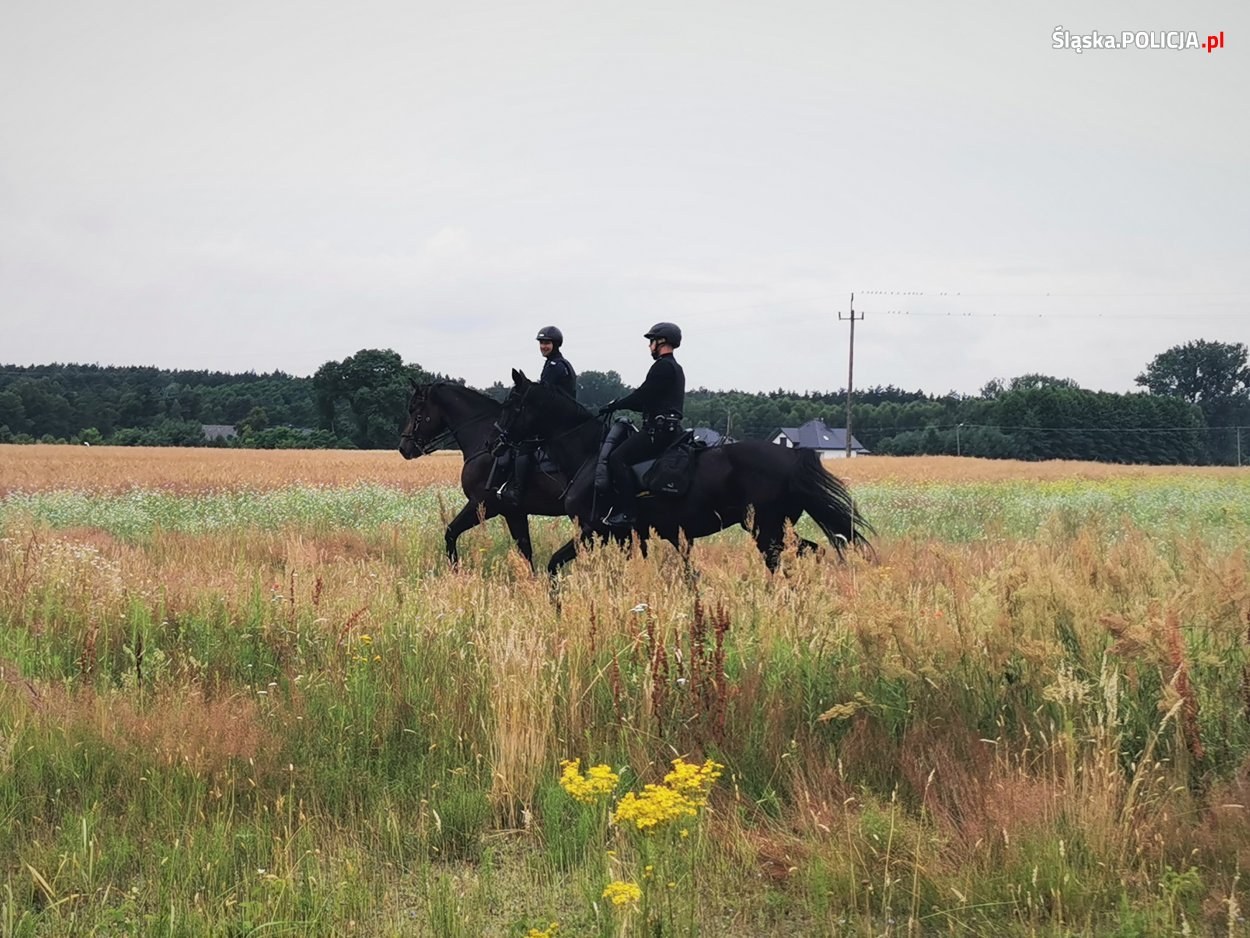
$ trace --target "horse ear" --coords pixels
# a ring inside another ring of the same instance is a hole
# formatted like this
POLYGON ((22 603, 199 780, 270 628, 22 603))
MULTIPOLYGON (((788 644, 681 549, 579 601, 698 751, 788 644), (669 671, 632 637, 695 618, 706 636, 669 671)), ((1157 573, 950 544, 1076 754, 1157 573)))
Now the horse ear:
POLYGON ((530 383, 529 380, 522 370, 514 369, 512 371, 512 375, 514 383, 517 387, 522 387, 530 383))

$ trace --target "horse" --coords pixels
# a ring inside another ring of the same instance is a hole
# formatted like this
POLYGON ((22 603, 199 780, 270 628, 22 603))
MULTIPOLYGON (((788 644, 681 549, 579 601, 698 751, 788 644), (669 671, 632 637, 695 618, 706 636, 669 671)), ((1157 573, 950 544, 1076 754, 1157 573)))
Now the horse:
MULTIPOLYGON (((874 529, 859 513, 845 484, 825 470, 816 451, 787 448, 762 441, 740 441, 699 451, 688 494, 678 497, 665 495, 638 498, 638 520, 631 533, 610 529, 601 520, 610 507, 610 497, 598 496, 594 487, 594 471, 603 434, 603 423, 573 399, 532 381, 514 368, 514 385, 503 405, 497 424, 503 437, 539 439, 570 482, 563 496, 564 512, 578 524, 580 534, 554 552, 547 569, 553 577, 576 556, 579 544, 610 537, 622 542, 635 533, 643 547, 650 530, 676 547, 689 567, 688 551, 692 541, 738 524, 751 533, 770 573, 778 569, 787 523, 794 525, 805 511, 813 519, 840 556, 848 544, 872 551, 868 538, 874 529)), ((800 538, 800 553, 819 549, 819 544, 800 538)))
POLYGON ((453 566, 459 563, 457 542, 460 535, 487 519, 502 514, 519 551, 534 568, 528 515, 562 516, 564 482, 543 471, 534 471, 520 506, 503 505, 496 492, 502 480, 491 480, 495 459, 493 452, 497 422, 502 406, 499 402, 470 388, 452 382, 436 382, 423 385, 414 384, 408 407, 408 414, 401 432, 399 451, 406 460, 429 454, 452 438, 464 454, 464 463, 460 477, 461 487, 468 501, 446 528, 445 543, 448 560, 453 566))

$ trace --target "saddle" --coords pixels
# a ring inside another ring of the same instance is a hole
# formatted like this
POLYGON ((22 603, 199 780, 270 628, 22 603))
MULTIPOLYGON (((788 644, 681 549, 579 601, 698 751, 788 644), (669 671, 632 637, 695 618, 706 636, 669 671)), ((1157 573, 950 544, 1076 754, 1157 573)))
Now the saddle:
POLYGON ((697 464, 697 456, 708 447, 706 443, 695 439, 694 432, 688 429, 672 443, 656 458, 631 467, 638 477, 640 484, 640 495, 683 497, 689 490, 697 464))
MULTIPOLYGON (((639 497, 654 497, 659 496, 682 497, 688 492, 695 468, 697 455, 709 446, 704 442, 697 440, 693 431, 687 430, 675 439, 658 457, 631 464, 630 468, 636 479, 639 497)), ((596 468, 595 484, 598 491, 608 491, 610 487, 607 461, 610 451, 638 430, 628 421, 618 420, 610 428, 604 442, 596 468)))
MULTIPOLYGON (((501 482, 511 478, 515 459, 515 450, 509 446, 497 455, 489 476, 487 480, 487 487, 492 488, 501 482)), ((549 475, 558 476, 560 472, 560 467, 549 455, 544 447, 540 446, 534 453, 534 464, 538 470, 549 475)))

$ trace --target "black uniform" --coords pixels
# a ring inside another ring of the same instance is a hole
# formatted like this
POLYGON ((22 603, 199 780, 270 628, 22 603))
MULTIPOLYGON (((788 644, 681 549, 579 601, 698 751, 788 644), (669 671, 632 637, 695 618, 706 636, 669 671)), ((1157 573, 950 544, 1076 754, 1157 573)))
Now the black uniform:
MULTIPOLYGON (((516 452, 511 483, 504 488, 501 495, 505 502, 512 505, 519 505, 524 497, 536 457, 537 444, 527 441, 522 441, 516 445, 516 452)), ((557 347, 546 359, 538 383, 555 388, 576 399, 577 395, 577 377, 574 369, 557 347)))
POLYGON ((641 411, 643 416, 641 432, 627 439, 610 452, 608 462, 618 495, 614 505, 619 515, 633 516, 637 496, 636 485, 630 465, 660 455, 682 432, 681 421, 684 405, 685 378, 683 369, 672 355, 662 355, 652 365, 642 385, 625 397, 615 402, 615 408, 641 411))
POLYGON ((539 378, 539 383, 557 388, 576 400, 577 394, 577 376, 572 366, 558 348, 553 350, 550 356, 546 358, 545 363, 539 378))

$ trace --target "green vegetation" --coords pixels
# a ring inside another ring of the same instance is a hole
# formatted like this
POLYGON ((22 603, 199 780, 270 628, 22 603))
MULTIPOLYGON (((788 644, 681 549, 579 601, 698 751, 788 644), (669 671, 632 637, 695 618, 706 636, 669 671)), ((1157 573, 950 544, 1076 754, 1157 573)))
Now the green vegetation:
MULTIPOLYGON (((872 452, 897 455, 959 455, 1030 460, 1065 459, 1142 464, 1240 464, 1250 451, 1250 368, 1245 345, 1198 341, 1174 347, 1155 357, 1137 381, 1148 393, 1116 394, 1084 390, 1070 380, 1034 374, 989 382, 977 396, 934 395, 891 387, 871 387, 855 392, 852 420, 855 437, 872 452)), ((228 444, 258 448, 391 448, 396 445, 411 382, 440 378, 390 350, 363 350, 341 361, 326 362, 311 379, 281 375, 241 375, 73 365, 5 366, 0 372, 0 442, 105 442, 123 445, 206 445, 201 423, 231 426, 240 434, 228 444)), ((846 392, 798 394, 782 390, 764 394, 697 388, 687 393, 687 424, 711 427, 740 439, 770 439, 778 430, 821 418, 830 427, 845 427, 846 392)), ((627 392, 618 372, 581 371, 580 399, 592 409, 627 392)), ((497 382, 486 391, 501 398, 508 388, 497 382)))
MULTIPOLYGON (((446 570, 438 514, 449 489, 404 493, 373 487, 200 495, 15 493, 0 501, 0 935, 693 935, 1246 935, 1250 791, 1248 491, 1242 478, 1154 478, 1082 483, 890 483, 856 488, 880 535, 878 560, 784 557, 785 575, 770 579, 745 537, 733 532, 696 548, 697 593, 663 546, 646 559, 609 550, 581 557, 561 587, 560 606, 514 555, 501 525, 466 534, 464 570, 446 570)), ((539 556, 568 536, 565 521, 535 522, 539 556)))

